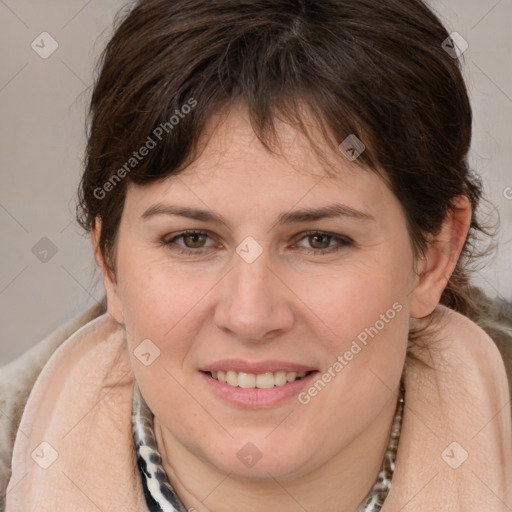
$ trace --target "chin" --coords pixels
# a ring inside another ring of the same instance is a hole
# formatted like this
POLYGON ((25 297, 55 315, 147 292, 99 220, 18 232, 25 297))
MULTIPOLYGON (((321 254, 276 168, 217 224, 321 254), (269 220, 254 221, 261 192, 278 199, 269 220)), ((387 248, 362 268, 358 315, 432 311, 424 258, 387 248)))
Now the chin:
MULTIPOLYGON (((311 459, 313 453, 308 457, 306 453, 298 450, 300 443, 294 442, 287 445, 277 442, 271 442, 267 440, 260 442, 232 442, 229 447, 222 447, 219 451, 220 456, 213 459, 209 452, 210 463, 223 473, 229 473, 231 477, 247 480, 266 481, 273 478, 287 480, 299 477, 305 472, 307 460, 311 459)), ((289 435, 287 439, 294 440, 293 436, 289 435)))

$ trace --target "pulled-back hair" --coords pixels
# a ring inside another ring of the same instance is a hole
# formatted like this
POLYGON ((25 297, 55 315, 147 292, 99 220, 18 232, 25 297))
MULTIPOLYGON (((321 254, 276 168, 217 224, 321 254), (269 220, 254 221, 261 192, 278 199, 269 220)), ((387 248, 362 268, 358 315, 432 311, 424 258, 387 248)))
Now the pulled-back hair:
POLYGON ((99 246, 111 271, 115 272, 115 243, 129 181, 140 185, 178 174, 197 157, 197 143, 209 118, 239 101, 246 105, 255 134, 269 151, 273 151, 278 141, 274 120, 283 119, 304 133, 314 146, 303 115, 307 111, 317 122, 324 137, 334 148, 350 135, 355 135, 367 146, 356 163, 382 175, 402 205, 415 254, 421 254, 439 230, 457 195, 468 196, 473 212, 470 231, 457 266, 442 296, 441 303, 475 319, 482 307, 469 283, 468 269, 474 252, 473 240, 484 231, 476 216, 482 190, 478 179, 470 170, 467 159, 471 141, 472 112, 458 57, 445 50, 449 34, 436 15, 421 0, 140 0, 118 23, 114 34, 100 58, 98 75, 92 96, 85 168, 79 190, 78 221, 88 231, 98 216, 103 220, 99 246), (133 153, 145 145, 150 148, 145 157, 135 161, 133 153))

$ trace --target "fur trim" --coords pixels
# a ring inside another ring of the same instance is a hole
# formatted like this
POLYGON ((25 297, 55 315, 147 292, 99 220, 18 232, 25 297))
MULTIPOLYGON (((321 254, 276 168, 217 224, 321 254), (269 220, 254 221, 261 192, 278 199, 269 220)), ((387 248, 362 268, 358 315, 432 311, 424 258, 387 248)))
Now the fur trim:
POLYGON ((75 331, 93 319, 105 312, 105 303, 102 302, 88 308, 51 333, 17 358, 0 369, 0 512, 4 512, 5 504, 5 496, 7 485, 11 475, 11 461, 13 447, 17 431, 26 402, 34 384, 40 372, 54 351, 75 331))
POLYGON ((508 379, 510 393, 512 397, 512 303, 500 297, 490 298, 479 288, 472 288, 479 306, 480 313, 472 319, 478 325, 493 339, 499 350, 504 362, 508 379))
MULTIPOLYGON (((6 488, 11 475, 11 465, 12 451, 17 431, 26 402, 39 373, 55 350, 72 334, 81 327, 106 311, 105 301, 87 309, 50 334, 9 364, 0 369, 0 512, 4 512, 6 488)), ((491 299, 478 289, 474 289, 480 306, 480 313, 475 317, 471 319, 485 331, 494 341, 503 359, 507 374, 510 392, 512 397, 512 303, 500 298, 491 299)))

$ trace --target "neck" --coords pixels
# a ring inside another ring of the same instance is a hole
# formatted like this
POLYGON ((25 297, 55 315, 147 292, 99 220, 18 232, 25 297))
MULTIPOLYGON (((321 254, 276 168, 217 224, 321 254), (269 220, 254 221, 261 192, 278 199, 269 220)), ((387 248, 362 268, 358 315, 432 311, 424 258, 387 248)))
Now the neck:
POLYGON ((199 512, 229 512, 233 510, 233 504, 247 512, 292 510, 321 510, 325 512, 353 512, 360 504, 373 486, 381 467, 388 444, 397 401, 395 394, 386 403, 374 421, 350 444, 334 455, 321 466, 312 471, 292 479, 276 479, 269 474, 269 479, 255 481, 239 478, 232 474, 223 474, 188 450, 155 418, 155 433, 159 450, 162 455, 163 466, 173 487, 187 509, 199 512))

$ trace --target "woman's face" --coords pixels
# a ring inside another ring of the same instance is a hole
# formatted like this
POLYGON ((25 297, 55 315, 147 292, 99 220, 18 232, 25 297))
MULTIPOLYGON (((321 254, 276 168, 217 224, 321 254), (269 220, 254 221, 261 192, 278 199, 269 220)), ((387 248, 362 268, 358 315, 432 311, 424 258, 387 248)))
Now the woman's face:
POLYGON ((199 158, 180 175, 146 186, 129 185, 117 240, 116 283, 109 292, 109 310, 126 328, 131 364, 142 393, 169 441, 202 463, 242 477, 267 478, 269 473, 283 480, 317 469, 374 428, 394 407, 406 350, 411 302, 416 282, 411 245, 401 205, 379 176, 353 164, 335 147, 323 146, 338 171, 330 178, 303 137, 288 125, 278 124, 284 156, 269 155, 253 133, 244 110, 235 108, 213 134, 199 158), (185 229, 199 232, 181 237, 185 229), (315 211, 332 212, 323 216, 315 211))

